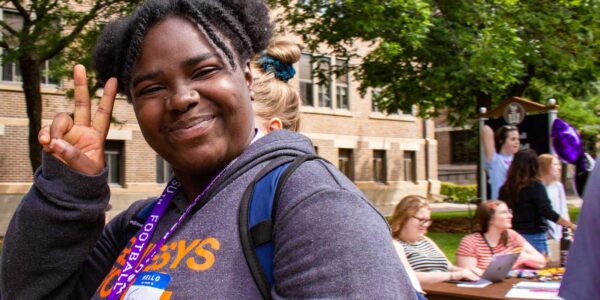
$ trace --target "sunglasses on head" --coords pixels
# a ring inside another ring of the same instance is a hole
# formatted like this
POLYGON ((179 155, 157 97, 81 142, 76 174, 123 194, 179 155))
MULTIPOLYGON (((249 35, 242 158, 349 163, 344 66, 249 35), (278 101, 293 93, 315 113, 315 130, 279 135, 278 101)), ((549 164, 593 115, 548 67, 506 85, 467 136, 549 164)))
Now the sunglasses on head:
POLYGON ((503 125, 503 128, 509 130, 514 130, 518 129, 517 126, 511 125, 503 125))

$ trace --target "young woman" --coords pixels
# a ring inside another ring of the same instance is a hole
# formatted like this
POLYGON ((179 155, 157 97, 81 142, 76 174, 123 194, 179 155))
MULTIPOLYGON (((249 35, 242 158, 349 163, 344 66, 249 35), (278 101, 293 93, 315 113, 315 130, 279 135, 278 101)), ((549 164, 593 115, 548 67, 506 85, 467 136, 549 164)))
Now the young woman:
POLYGON ((312 160, 302 164, 288 178, 281 193, 272 234, 274 242, 274 285, 266 295, 260 293, 241 248, 238 221, 242 195, 259 171, 272 160, 281 156, 315 154, 310 140, 296 133, 279 129, 257 140, 251 101, 252 77, 249 60, 267 47, 271 30, 268 7, 261 0, 148 0, 129 16, 107 24, 97 44, 94 58, 98 80, 104 84, 104 94, 92 119, 84 68, 75 66, 75 109, 73 119, 66 112, 57 115, 50 126, 41 130, 38 138, 44 149, 43 165, 36 173, 34 185, 21 203, 9 226, 2 255, 1 289, 3 299, 232 299, 269 297, 280 298, 379 298, 414 299, 415 293, 395 252, 386 222, 360 191, 334 167, 321 160, 312 160), (157 153, 171 164, 175 175, 140 230, 132 239, 127 238, 129 221, 146 202, 138 202, 104 226, 104 211, 110 195, 103 149, 116 92, 126 95, 131 102, 144 138, 157 153))
POLYGON ((253 76, 253 83, 252 92, 256 126, 261 132, 265 134, 278 129, 285 129, 296 131, 299 129, 300 117, 300 96, 297 90, 287 82, 295 75, 293 64, 299 61, 301 56, 301 51, 298 45, 288 38, 282 37, 276 37, 271 40, 267 49, 257 56, 251 64, 253 76))
POLYGON ((539 166, 537 156, 534 150, 530 149, 526 149, 518 152, 515 156, 510 168, 509 168, 507 180, 500 190, 500 199, 506 202, 513 212, 513 218, 512 223, 513 229, 519 233, 537 250, 543 254, 548 254, 547 235, 548 227, 547 220, 575 230, 575 225, 569 221, 561 217, 557 212, 553 210, 545 188, 541 182, 537 178, 539 166))
POLYGON ((482 231, 465 236, 461 241, 456 253, 457 265, 464 268, 471 268, 476 267, 482 269, 486 269, 494 255, 517 252, 521 253, 514 267, 523 266, 536 269, 543 268, 546 262, 544 256, 540 253, 518 233, 511 229, 512 225, 512 212, 503 201, 493 200, 479 204, 476 214, 482 231))
POLYGON ((481 270, 474 268, 467 269, 454 266, 451 264, 437 245, 432 240, 425 236, 427 229, 431 224, 431 213, 427 200, 415 195, 410 195, 402 199, 397 205, 390 221, 393 237, 401 247, 396 247, 398 254, 409 271, 414 271, 420 283, 433 283, 454 280, 478 280, 481 274, 481 270))
MULTIPOLYGON (((561 163, 556 157, 550 154, 542 154, 538 156, 539 168, 538 179, 543 183, 551 203, 552 208, 565 220, 570 221, 570 217, 568 211, 565 192, 563 184, 560 182, 561 174, 561 163)), ((554 241, 559 241, 562 237, 562 226, 555 223, 549 223, 548 226, 549 227, 548 234, 554 241)))
POLYGON ((513 159, 513 155, 519 151, 520 142, 518 129, 516 126, 506 125, 499 128, 494 133, 490 127, 486 125, 483 129, 482 134, 482 138, 485 161, 484 167, 488 175, 491 188, 491 199, 498 199, 499 191, 500 187, 504 184, 507 176, 507 172, 513 159))

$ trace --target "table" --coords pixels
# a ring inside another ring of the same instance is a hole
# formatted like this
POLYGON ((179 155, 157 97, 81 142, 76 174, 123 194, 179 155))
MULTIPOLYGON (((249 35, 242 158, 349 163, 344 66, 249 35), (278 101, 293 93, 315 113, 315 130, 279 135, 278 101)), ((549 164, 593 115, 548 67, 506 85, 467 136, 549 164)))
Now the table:
POLYGON ((521 281, 532 281, 529 279, 508 278, 500 282, 491 284, 483 288, 475 288, 459 287, 454 283, 444 282, 432 284, 422 284, 423 290, 427 293, 426 296, 429 300, 440 300, 442 299, 447 300, 470 299, 515 299, 513 298, 505 298, 506 293, 513 287, 513 285, 521 281))

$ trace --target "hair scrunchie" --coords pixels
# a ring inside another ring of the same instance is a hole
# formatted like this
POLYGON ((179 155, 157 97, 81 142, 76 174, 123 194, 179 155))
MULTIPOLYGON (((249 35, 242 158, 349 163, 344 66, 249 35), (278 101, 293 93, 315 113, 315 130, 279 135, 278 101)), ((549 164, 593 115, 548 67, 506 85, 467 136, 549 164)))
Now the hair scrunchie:
POLYGON ((294 77, 295 73, 295 70, 292 64, 287 64, 280 61, 266 54, 262 54, 260 58, 256 61, 262 68, 266 72, 272 72, 275 76, 277 78, 285 82, 294 77))

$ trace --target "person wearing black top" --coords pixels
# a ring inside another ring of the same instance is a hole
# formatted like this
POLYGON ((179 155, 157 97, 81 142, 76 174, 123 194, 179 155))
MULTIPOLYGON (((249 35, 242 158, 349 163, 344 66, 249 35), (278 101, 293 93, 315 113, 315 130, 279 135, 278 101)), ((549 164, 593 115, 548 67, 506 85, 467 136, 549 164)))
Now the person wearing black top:
POLYGON ((542 254, 548 254, 548 249, 546 233, 548 229, 547 219, 562 226, 575 230, 576 225, 561 217, 558 213, 553 210, 546 191, 543 185, 536 177, 539 167, 536 152, 531 149, 525 149, 518 152, 514 157, 513 162, 508 171, 508 175, 505 184, 501 187, 499 195, 500 200, 504 200, 513 211, 513 217, 512 221, 513 229, 518 232, 532 245, 542 254))

